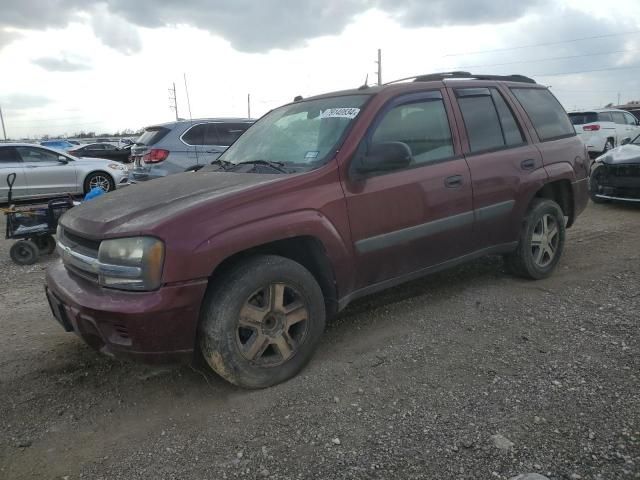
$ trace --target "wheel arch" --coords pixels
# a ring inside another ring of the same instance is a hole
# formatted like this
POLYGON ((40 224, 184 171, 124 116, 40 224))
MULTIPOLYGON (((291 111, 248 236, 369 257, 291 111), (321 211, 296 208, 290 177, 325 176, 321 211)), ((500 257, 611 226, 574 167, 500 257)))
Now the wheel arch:
POLYGON ((531 202, 538 198, 550 199, 554 201, 559 205, 563 212, 564 216, 568 217, 567 228, 571 227, 575 220, 574 196, 571 181, 567 179, 559 179, 547 183, 536 192, 531 202))
POLYGON ((324 246, 318 238, 307 235, 303 235, 273 241, 255 246, 238 252, 226 258, 214 269, 209 278, 209 284, 212 288, 216 283, 223 281, 226 274, 240 262, 250 257, 258 255, 275 255, 287 258, 298 263, 307 269, 317 281, 322 291, 324 297, 327 316, 330 317, 336 314, 338 310, 338 295, 337 284, 334 269, 324 246))

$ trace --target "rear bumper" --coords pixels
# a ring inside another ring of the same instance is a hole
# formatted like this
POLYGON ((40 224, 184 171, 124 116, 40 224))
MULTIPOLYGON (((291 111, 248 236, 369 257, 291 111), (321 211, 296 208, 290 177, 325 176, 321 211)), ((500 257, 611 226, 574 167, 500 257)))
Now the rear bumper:
POLYGON ((578 136, 582 139, 585 144, 589 153, 599 153, 603 152, 606 144, 607 137, 603 135, 594 135, 584 134, 578 133, 578 136))
POLYGON ((48 269, 46 277, 46 292, 54 314, 67 330, 73 331, 92 347, 107 355, 153 363, 172 361, 188 361, 193 357, 200 306, 207 286, 206 280, 165 287, 153 292, 128 292, 106 289, 70 274, 60 260, 48 269))

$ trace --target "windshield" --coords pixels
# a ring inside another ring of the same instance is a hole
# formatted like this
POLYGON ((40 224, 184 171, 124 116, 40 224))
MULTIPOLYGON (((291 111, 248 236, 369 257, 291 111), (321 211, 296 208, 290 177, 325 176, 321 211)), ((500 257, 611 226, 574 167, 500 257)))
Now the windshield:
POLYGON ((369 95, 360 95, 342 96, 299 102, 281 107, 269 113, 250 128, 219 158, 223 161, 236 164, 257 161, 275 162, 294 169, 310 169, 326 163, 337 148, 348 128, 359 113, 369 95))

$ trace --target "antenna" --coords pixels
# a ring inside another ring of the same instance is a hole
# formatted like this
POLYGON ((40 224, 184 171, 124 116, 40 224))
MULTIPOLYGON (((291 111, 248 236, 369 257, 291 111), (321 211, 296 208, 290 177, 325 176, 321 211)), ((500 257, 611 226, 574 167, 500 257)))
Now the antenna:
POLYGON ((190 104, 190 99, 188 89, 186 73, 183 74, 184 79, 185 89, 186 94, 187 102, 189 113, 190 121, 193 122, 192 114, 190 104))
MULTIPOLYGON (((189 114, 190 123, 191 125, 191 129, 193 126, 193 121, 191 109, 190 104, 190 99, 188 89, 186 73, 183 73, 185 87, 185 91, 186 95, 189 114)), ((198 147, 194 145, 194 150, 196 158, 196 162, 199 166, 198 150, 198 147)))

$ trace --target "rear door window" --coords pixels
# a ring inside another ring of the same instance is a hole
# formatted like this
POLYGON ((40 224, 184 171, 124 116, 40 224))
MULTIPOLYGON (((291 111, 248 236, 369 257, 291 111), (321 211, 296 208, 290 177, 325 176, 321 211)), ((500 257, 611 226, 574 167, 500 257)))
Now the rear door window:
POLYGON ((576 135, 575 130, 564 109, 557 99, 547 89, 539 88, 531 88, 513 87, 511 90, 526 112, 530 119, 541 141, 547 141, 576 135))
POLYGON ((204 135, 203 144, 206 145, 213 146, 220 145, 224 145, 220 141, 216 127, 216 124, 212 123, 209 123, 204 130, 204 135))
POLYGON ((623 113, 619 112, 611 112, 611 113, 613 120, 616 124, 625 125, 626 121, 623 113))
MULTIPOLYGON (((610 112, 601 112, 597 114, 597 120, 597 121, 604 122, 612 122, 613 120, 610 112)), ((591 120, 589 123, 595 122, 596 120, 591 120)))
POLYGON ((21 159, 18 154, 14 147, 2 147, 0 150, 0 164, 16 163, 20 163, 21 159))
POLYGON ((228 146, 232 144, 249 128, 250 124, 246 123, 220 123, 216 124, 216 128, 220 143, 218 145, 228 146))
POLYGON ((182 140, 187 144, 193 146, 205 145, 205 135, 208 128, 209 124, 200 124, 192 127, 182 136, 182 140))
POLYGON ((463 117, 469 141, 471 152, 479 152, 493 150, 523 144, 524 140, 519 127, 511 111, 499 92, 495 89, 483 88, 466 88, 455 90, 456 95, 463 117))

